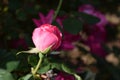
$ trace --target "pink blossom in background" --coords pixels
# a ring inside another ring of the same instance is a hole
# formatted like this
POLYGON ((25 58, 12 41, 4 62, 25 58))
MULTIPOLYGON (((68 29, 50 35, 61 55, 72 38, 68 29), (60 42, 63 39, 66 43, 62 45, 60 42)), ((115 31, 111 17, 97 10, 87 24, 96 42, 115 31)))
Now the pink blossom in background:
MULTIPOLYGON (((40 12, 39 14, 39 18, 41 19, 34 19, 33 17, 33 21, 37 27, 39 27, 43 24, 52 24, 54 13, 55 11, 51 9, 46 16, 40 12)), ((62 22, 66 17, 67 16, 61 16, 63 17, 58 17, 56 18, 56 22, 62 27, 63 27, 62 22)))
POLYGON ((60 72, 59 72, 55 78, 55 80, 75 80, 74 76, 71 75, 66 73, 60 72))
POLYGON ((40 19, 33 19, 33 21, 37 27, 39 27, 43 24, 51 24, 53 19, 54 11, 55 10, 50 10, 48 14, 46 16, 44 15, 40 12, 39 15, 40 19))
POLYGON ((100 20, 101 21, 96 24, 97 26, 97 28, 98 26, 100 30, 104 30, 105 25, 108 23, 108 22, 104 14, 103 14, 99 11, 95 9, 92 5, 88 4, 83 4, 85 5, 80 6, 78 10, 79 12, 83 12, 94 16, 100 19, 100 20))
POLYGON ((60 46, 62 37, 62 34, 59 29, 55 26, 48 24, 44 24, 39 27, 34 29, 36 30, 33 31, 32 39, 34 44, 36 48, 40 50, 42 52, 44 52, 47 48, 51 47, 51 50, 55 50, 56 49, 60 46))
POLYGON ((56 21, 61 27, 62 29, 63 27, 63 23, 62 25, 63 20, 67 18, 67 16, 65 15, 63 16, 57 16, 56 21))
POLYGON ((80 12, 84 12, 84 13, 92 15, 100 19, 100 22, 99 22, 94 25, 86 25, 84 28, 84 32, 88 33, 87 34, 87 40, 84 40, 84 43, 90 47, 92 53, 93 53, 100 57, 105 57, 106 55, 106 53, 103 48, 101 44, 103 44, 105 42, 106 38, 106 32, 105 27, 108 23, 108 21, 106 19, 105 15, 103 14, 99 11, 95 9, 92 5, 88 4, 83 4, 85 5, 80 6, 78 11, 80 12))
POLYGON ((67 32, 64 32, 64 35, 62 43, 60 47, 61 49, 66 50, 70 50, 74 48, 75 46, 74 47, 73 43, 80 40, 80 35, 79 34, 75 35, 71 34, 67 32))
POLYGON ((107 53, 104 49, 100 43, 94 43, 90 45, 91 51, 92 53, 97 55, 98 56, 102 58, 105 58, 107 54, 107 53))
POLYGON ((86 41, 84 39, 84 43, 88 46, 90 47, 90 51, 94 54, 100 57, 104 58, 107 54, 102 46, 102 42, 98 41, 100 40, 95 37, 91 35, 91 36, 88 37, 86 41))
MULTIPOLYGON (((84 25, 83 32, 85 32, 87 35, 88 39, 91 39, 94 38, 95 42, 99 42, 102 43, 106 41, 106 31, 104 29, 104 31, 99 29, 99 28, 95 26, 97 25, 90 26, 92 25, 86 25, 85 27, 84 25)), ((88 40, 88 41, 89 41, 90 40, 88 40)))
POLYGON ((85 4, 80 6, 79 7, 78 11, 80 12, 84 12, 89 14, 93 13, 94 10, 95 12, 95 8, 91 5, 89 4, 85 4))

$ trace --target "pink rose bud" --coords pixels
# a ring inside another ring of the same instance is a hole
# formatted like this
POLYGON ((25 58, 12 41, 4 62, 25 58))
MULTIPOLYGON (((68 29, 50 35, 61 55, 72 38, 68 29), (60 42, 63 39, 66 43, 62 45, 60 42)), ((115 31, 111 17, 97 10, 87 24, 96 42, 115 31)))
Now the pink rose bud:
POLYGON ((60 46, 62 37, 62 34, 59 29, 55 26, 48 24, 44 24, 39 27, 34 29, 36 30, 33 31, 33 33, 32 37, 33 43, 34 43, 36 48, 40 50, 42 52, 43 52, 50 47, 52 48, 49 50, 54 50, 58 48, 60 46))

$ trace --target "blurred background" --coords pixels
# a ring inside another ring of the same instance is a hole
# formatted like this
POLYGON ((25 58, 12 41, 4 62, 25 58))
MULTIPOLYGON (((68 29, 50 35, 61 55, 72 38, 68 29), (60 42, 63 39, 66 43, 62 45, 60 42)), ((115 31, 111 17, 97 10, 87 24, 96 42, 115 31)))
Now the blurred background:
MULTIPOLYGON (((81 76, 83 80, 120 80, 120 1, 118 0, 63 0, 62 5, 59 12, 57 17, 56 18, 56 23, 51 23, 53 24, 62 27, 63 35, 63 41, 59 49, 57 50, 62 51, 60 55, 55 55, 70 65, 71 68, 77 69, 76 72, 81 76)), ((14 62, 16 66, 18 64, 20 65, 14 70, 9 73, 9 77, 12 74, 15 79, 16 80, 23 75, 29 72, 30 68, 30 66, 27 61, 25 56, 27 56, 27 54, 16 56, 17 51, 26 50, 30 48, 28 47, 34 47, 34 45, 31 38, 33 30, 37 27, 44 23, 49 23, 49 20, 51 20, 52 13, 51 10, 55 11, 57 8, 59 1, 60 0, 0 0, 0 67, 0 71, 8 69, 11 65, 12 69, 13 67, 14 62)), ((3 80, 7 80, 9 79, 5 79, 3 80)), ((69 79, 67 80, 71 80, 73 79, 69 79)))

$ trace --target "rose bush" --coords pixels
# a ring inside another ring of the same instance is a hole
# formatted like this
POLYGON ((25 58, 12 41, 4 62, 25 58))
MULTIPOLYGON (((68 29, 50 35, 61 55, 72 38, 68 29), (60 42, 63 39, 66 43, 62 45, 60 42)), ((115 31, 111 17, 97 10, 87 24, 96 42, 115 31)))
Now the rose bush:
POLYGON ((44 24, 39 27, 34 29, 36 30, 33 31, 33 33, 32 37, 33 43, 34 43, 36 48, 40 50, 42 52, 44 52, 47 48, 51 47, 51 50, 57 49, 60 45, 61 44, 62 34, 59 29, 55 26, 48 24, 44 24))

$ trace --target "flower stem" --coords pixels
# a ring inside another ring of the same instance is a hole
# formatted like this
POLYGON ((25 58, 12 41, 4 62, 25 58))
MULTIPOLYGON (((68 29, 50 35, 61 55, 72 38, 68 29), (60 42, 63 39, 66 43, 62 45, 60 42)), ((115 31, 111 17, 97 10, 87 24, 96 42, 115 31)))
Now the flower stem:
POLYGON ((41 64, 43 57, 44 57, 42 53, 38 53, 42 55, 40 57, 39 55, 39 60, 37 66, 36 65, 35 69, 32 70, 33 77, 34 76, 35 76, 37 71, 38 71, 39 68, 41 64))
POLYGON ((55 20, 58 14, 61 7, 62 3, 63 0, 59 0, 59 3, 57 8, 55 12, 55 14, 53 18, 53 20, 55 20))

